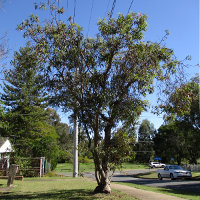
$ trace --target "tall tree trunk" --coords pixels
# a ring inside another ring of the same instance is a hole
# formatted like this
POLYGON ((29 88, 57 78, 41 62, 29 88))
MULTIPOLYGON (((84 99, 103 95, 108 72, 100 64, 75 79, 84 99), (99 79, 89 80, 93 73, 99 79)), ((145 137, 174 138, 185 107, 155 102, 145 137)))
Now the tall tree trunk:
POLYGON ((111 193, 110 183, 109 174, 110 170, 108 166, 108 162, 105 162, 101 159, 100 159, 97 151, 95 151, 94 154, 95 171, 95 175, 97 182, 98 186, 95 188, 94 192, 97 193, 111 193))
POLYGON ((98 185, 95 189, 94 192, 99 193, 111 193, 110 183, 109 174, 110 170, 109 165, 109 153, 108 148, 110 144, 111 132, 111 127, 109 126, 108 125, 105 129, 105 138, 103 150, 104 152, 104 156, 100 156, 100 152, 98 152, 98 141, 97 143, 99 133, 95 132, 97 133, 95 135, 98 137, 94 137, 94 144, 95 146, 94 153, 95 173, 95 175, 98 185))

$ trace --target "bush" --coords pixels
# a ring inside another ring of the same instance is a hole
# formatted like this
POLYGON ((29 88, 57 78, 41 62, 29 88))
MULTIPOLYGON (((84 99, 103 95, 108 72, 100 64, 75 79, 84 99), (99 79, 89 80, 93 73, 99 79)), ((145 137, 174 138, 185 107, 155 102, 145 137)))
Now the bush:
POLYGON ((68 152, 64 150, 60 150, 58 154, 58 163, 63 163, 70 162, 71 158, 72 160, 72 155, 68 152))
POLYGON ((84 157, 80 156, 79 159, 79 163, 91 163, 91 160, 86 156, 84 157))
POLYGON ((48 173, 43 176, 45 177, 58 177, 58 175, 53 171, 49 171, 48 173))

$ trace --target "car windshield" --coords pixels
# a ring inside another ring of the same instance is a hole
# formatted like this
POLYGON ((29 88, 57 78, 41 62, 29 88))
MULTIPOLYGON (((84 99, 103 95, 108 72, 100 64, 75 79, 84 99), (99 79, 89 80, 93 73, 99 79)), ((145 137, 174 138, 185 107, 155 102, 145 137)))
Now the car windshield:
POLYGON ((176 165, 174 166, 169 166, 169 169, 175 169, 182 170, 184 169, 180 166, 176 165))

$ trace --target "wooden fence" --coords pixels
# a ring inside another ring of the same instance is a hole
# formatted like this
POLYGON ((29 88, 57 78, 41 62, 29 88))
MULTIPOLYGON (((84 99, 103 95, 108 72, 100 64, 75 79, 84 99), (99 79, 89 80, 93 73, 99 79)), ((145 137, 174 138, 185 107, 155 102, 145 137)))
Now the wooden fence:
POLYGON ((15 161, 11 159, 10 158, 9 163, 8 165, 7 162, 8 164, 7 160, 4 159, 3 161, 1 158, 0 163, 0 176, 8 176, 9 168, 9 164, 13 164, 13 163, 17 163, 19 167, 19 169, 17 173, 17 175, 27 177, 41 177, 50 170, 46 169, 46 168, 47 162, 44 157, 40 157, 36 158, 20 158, 20 160, 16 161, 15 161), (26 163, 26 160, 28 164, 25 166, 19 163, 26 163))
POLYGON ((187 165, 183 165, 183 169, 184 168, 193 172, 200 172, 200 164, 185 164, 187 165))

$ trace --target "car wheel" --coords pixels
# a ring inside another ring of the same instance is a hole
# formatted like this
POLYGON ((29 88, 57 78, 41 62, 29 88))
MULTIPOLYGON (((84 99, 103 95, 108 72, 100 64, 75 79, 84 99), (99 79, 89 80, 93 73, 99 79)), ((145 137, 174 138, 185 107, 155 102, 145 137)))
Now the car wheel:
POLYGON ((158 175, 158 179, 161 180, 162 180, 162 177, 160 173, 158 175))
POLYGON ((175 179, 173 174, 171 172, 170 176, 171 180, 174 180, 175 179))

